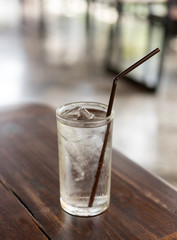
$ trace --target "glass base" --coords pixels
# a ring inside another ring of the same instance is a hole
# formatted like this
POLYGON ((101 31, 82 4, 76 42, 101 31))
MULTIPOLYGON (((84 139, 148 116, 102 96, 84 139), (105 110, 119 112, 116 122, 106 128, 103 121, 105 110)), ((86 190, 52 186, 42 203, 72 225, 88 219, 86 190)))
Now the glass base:
POLYGON ((100 214, 106 210, 109 206, 109 204, 93 207, 78 207, 70 205, 63 201, 61 197, 60 200, 61 206, 63 209, 63 210, 72 215, 77 216, 86 216, 84 217, 90 216, 94 216, 100 214))

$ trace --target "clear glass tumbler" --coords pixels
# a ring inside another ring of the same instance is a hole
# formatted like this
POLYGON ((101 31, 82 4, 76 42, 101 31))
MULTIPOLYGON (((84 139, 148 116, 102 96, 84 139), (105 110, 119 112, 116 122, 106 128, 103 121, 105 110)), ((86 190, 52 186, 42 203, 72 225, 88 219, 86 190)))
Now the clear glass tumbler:
POLYGON ((70 214, 80 216, 93 216, 99 214, 107 209, 109 205, 110 199, 111 170, 112 150, 112 133, 113 113, 108 117, 106 117, 107 106, 101 103, 89 102, 78 102, 64 105, 56 110, 59 154, 59 169, 60 191, 60 202, 63 209, 70 214), (92 206, 89 208, 89 201, 94 183, 99 161, 107 129, 108 127, 108 136, 103 163, 100 174, 96 192, 92 206))

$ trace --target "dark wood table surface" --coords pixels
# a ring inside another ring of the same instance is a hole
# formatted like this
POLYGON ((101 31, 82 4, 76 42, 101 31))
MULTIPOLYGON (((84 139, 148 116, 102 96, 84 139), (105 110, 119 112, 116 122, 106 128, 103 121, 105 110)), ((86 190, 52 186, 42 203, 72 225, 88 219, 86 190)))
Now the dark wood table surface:
POLYGON ((147 240, 155 239, 166 240, 177 240, 177 191, 167 184, 142 168, 130 160, 119 152, 113 151, 111 202, 109 209, 102 214, 94 217, 75 217, 66 213, 61 209, 59 201, 58 160, 57 151, 57 143, 55 110, 42 105, 33 105, 19 106, 0 111, 0 240, 31 240, 48 239, 57 240, 61 239, 66 240, 80 239, 103 240, 112 239, 119 240, 132 240, 136 239, 147 240))

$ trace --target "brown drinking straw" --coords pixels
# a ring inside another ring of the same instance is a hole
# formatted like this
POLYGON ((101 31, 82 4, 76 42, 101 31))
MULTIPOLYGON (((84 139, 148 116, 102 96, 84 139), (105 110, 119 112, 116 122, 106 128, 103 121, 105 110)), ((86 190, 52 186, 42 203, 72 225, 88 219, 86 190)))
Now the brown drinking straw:
MULTIPOLYGON (((158 47, 138 61, 122 72, 115 76, 115 77, 113 80, 112 88, 108 106, 106 117, 110 116, 112 109, 114 98, 116 90, 117 82, 119 79, 123 77, 137 67, 159 52, 160 50, 158 47)), ((105 151, 108 139, 109 134, 110 124, 108 123, 104 139, 104 141, 101 152, 98 165, 97 171, 95 177, 94 186, 93 184, 92 190, 89 201, 88 207, 92 207, 98 184, 99 179, 103 162, 104 158, 105 151)))

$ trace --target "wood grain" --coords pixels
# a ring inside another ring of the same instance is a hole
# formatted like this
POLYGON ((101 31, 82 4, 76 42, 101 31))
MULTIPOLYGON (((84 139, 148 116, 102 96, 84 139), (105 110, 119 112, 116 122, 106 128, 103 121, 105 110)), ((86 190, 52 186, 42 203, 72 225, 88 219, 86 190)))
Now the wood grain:
MULTIPOLYGON (((41 105, 27 105, 4 111, 0 116, 0 175, 8 189, 11 189, 11 197, 22 204, 26 214, 30 217, 32 216, 39 227, 40 233, 44 235, 44 238, 55 240, 62 239, 66 240, 77 239, 121 240, 129 240, 139 239, 143 240, 164 239, 177 239, 177 191, 118 152, 113 151, 111 202, 109 209, 99 216, 87 218, 81 217, 75 217, 68 214, 61 209, 59 201, 59 191, 58 168, 57 144, 55 110, 41 105)), ((6 228, 10 227, 10 216, 16 215, 4 203, 1 196, 0 204, 4 206, 3 210, 7 217, 6 224, 6 228)), ((22 235, 26 232, 30 234, 30 223, 26 226, 22 221, 21 226, 22 235)), ((19 228, 19 222, 14 219, 13 223, 15 227, 19 228)), ((11 239, 7 232, 6 238, 3 238, 0 232, 0 239, 11 239)), ((9 202, 10 207, 15 203, 9 202)), ((14 212, 18 207, 15 205, 14 212)), ((41 239, 33 237, 32 239, 41 239)), ((2 214, 0 220, 2 222, 2 214)))
POLYGON ((40 229, 38 225, 35 220, 24 207, 17 199, 11 191, 11 190, 6 187, 2 181, 0 181, 0 194, 1 198, 0 203, 0 239, 4 239, 3 240, 7 239, 16 240, 16 239, 21 240, 31 240, 36 239, 43 240, 47 240, 47 238, 40 229))

